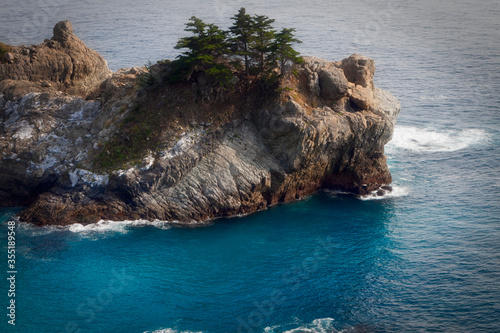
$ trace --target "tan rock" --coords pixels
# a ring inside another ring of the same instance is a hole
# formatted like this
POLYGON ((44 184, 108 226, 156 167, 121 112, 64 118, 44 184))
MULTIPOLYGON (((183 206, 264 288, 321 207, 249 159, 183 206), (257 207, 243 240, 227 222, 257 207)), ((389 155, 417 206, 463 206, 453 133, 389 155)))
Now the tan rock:
POLYGON ((354 54, 349 57, 345 59, 341 62, 341 66, 348 81, 363 87, 374 88, 373 77, 375 73, 375 64, 374 60, 368 57, 358 54, 354 54))
POLYGON ((62 21, 55 25, 52 39, 31 48, 29 52, 24 51, 25 47, 12 47, 11 51, 4 56, 8 58, 8 62, 0 65, 0 81, 7 80, 21 80, 33 82, 46 82, 59 90, 72 94, 85 97, 100 86, 102 81, 109 77, 111 73, 105 60, 95 51, 88 48, 79 38, 74 35, 72 26, 69 21, 62 21), (13 54, 17 55, 14 62, 13 54))
POLYGON ((374 102, 373 91, 371 88, 367 88, 362 86, 358 86, 352 85, 349 91, 349 97, 353 103, 357 105, 360 108, 364 110, 371 110, 374 106, 374 102))
POLYGON ((14 55, 10 52, 9 52, 5 54, 3 58, 3 61, 9 64, 10 64, 14 63, 14 59, 15 59, 14 55))
POLYGON ((347 92, 348 86, 348 82, 341 69, 333 67, 323 69, 319 72, 319 76, 320 96, 326 99, 331 100, 337 100, 344 96, 347 92))
MULTIPOLYGON (((398 101, 389 93, 373 88, 374 61, 364 56, 353 56, 341 62, 330 62, 322 59, 307 57, 298 79, 289 81, 291 88, 282 94, 286 99, 260 101, 261 94, 247 96, 248 100, 259 101, 258 106, 242 109, 244 116, 234 115, 218 128, 206 123, 188 128, 179 137, 162 140, 160 150, 156 147, 145 147, 141 164, 130 164, 123 170, 92 172, 94 153, 105 147, 105 142, 118 135, 134 135, 120 131, 120 126, 137 104, 145 102, 155 105, 170 99, 169 90, 138 93, 137 78, 145 68, 122 69, 111 77, 103 59, 94 51, 88 49, 73 33, 70 22, 59 22, 54 29, 54 37, 26 54, 17 52, 15 64, 2 64, 0 78, 0 153, 0 202, 4 205, 31 205, 20 214, 21 220, 37 224, 91 223, 103 219, 156 219, 189 223, 199 223, 212 218, 255 212, 277 203, 295 200, 322 188, 333 188, 360 194, 366 194, 392 182, 383 148, 392 136, 395 121, 400 109, 398 101), (65 94, 55 89, 86 96, 98 83, 100 88, 95 101, 65 94), (354 112, 352 103, 367 111, 354 112)), ((192 114, 207 112, 210 105, 181 100, 169 117, 184 117, 184 107, 192 114)), ((234 97, 233 108, 242 104, 238 97, 234 97)))

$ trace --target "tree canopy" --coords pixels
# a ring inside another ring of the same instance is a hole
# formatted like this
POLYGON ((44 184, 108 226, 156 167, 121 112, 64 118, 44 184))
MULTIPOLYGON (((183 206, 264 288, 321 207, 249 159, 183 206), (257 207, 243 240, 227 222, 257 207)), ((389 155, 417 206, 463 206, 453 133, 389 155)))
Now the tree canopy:
POLYGON ((234 75, 250 76, 250 72, 254 75, 268 75, 275 72, 282 76, 286 73, 287 66, 291 63, 300 63, 302 59, 299 53, 293 48, 293 44, 302 43, 294 36, 295 28, 284 28, 278 32, 272 27, 275 20, 263 15, 249 15, 244 8, 240 8, 237 14, 232 17, 233 23, 226 32, 213 24, 209 24, 196 17, 191 17, 186 25, 185 31, 192 34, 179 39, 175 48, 184 50, 172 64, 171 81, 178 81, 195 79, 203 73, 218 86, 223 87, 229 83, 234 75), (244 64, 243 73, 238 72, 237 62, 244 64))
POLYGON ((229 52, 227 44, 227 33, 213 24, 206 24, 200 19, 193 16, 186 25, 185 31, 192 33, 192 36, 184 37, 180 38, 175 48, 178 49, 188 49, 178 56, 178 74, 183 79, 189 79, 194 71, 202 71, 213 77, 218 83, 224 84, 230 74, 230 69, 220 63, 220 59, 229 52))
POLYGON ((298 43, 303 43, 294 36, 295 29, 291 28, 283 28, 280 32, 275 35, 275 39, 270 48, 271 50, 271 59, 272 59, 280 63, 281 75, 284 75, 286 68, 287 62, 298 63, 304 62, 300 56, 299 52, 293 49, 292 45, 298 43))
POLYGON ((251 16, 247 14, 245 8, 242 7, 235 16, 231 17, 234 21, 233 25, 228 29, 233 36, 230 40, 232 44, 233 49, 236 54, 244 57, 245 72, 248 76, 249 68, 249 57, 251 53, 249 49, 249 46, 254 36, 254 27, 251 16))
POLYGON ((252 22, 254 29, 254 37, 252 40, 251 48, 254 50, 255 57, 257 57, 260 71, 263 72, 265 68, 266 64, 266 55, 270 52, 273 41, 276 32, 271 25, 276 21, 274 19, 270 19, 264 15, 256 15, 252 18, 252 22))

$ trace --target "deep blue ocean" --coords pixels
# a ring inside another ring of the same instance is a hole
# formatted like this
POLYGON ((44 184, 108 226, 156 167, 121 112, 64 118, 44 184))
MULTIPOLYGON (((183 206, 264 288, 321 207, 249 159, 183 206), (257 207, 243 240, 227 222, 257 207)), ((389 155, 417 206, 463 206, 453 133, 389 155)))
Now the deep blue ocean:
POLYGON ((274 207, 251 216, 217 220, 212 225, 192 229, 135 221, 63 228, 34 228, 17 222, 16 326, 8 325, 7 222, 18 210, 0 209, 1 307, 0 332, 123 332, 127 333, 162 332, 296 332, 500 332, 500 4, 497 0, 417 1, 271 1, 188 0, 182 1, 57 0, 27 1, 2 0, 0 15, 0 41, 15 44, 38 43, 51 36, 54 23, 70 18, 76 34, 105 57, 113 70, 176 56, 175 44, 192 14, 226 28, 239 7, 245 6, 250 13, 265 14, 276 19, 276 27, 295 27, 302 42, 297 48, 303 53, 337 61, 357 52, 374 58, 377 66, 375 85, 392 92, 403 104, 393 140, 385 147, 394 180, 394 193, 384 198, 359 199, 337 193, 321 192, 298 202, 274 207))

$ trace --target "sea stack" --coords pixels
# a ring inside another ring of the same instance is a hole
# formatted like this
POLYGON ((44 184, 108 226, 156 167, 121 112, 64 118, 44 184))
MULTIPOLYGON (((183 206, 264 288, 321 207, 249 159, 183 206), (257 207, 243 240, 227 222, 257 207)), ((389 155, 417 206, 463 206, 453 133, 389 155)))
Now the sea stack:
POLYGON ((241 84, 221 100, 202 101, 198 93, 203 87, 201 82, 191 85, 169 85, 164 82, 169 73, 168 61, 149 68, 138 67, 111 73, 104 59, 75 36, 70 21, 56 23, 53 38, 35 46, 10 48, 13 61, 0 62, 0 202, 4 205, 22 205, 28 207, 20 213, 20 219, 37 225, 78 223, 87 224, 102 220, 120 220, 143 219, 195 224, 219 217, 251 213, 275 204, 295 200, 324 188, 341 190, 364 196, 392 183, 383 146, 391 139, 400 104, 393 95, 374 86, 375 62, 368 57, 355 54, 341 61, 333 62, 308 56, 273 89, 241 84), (146 89, 140 83, 148 72, 156 82, 146 89))

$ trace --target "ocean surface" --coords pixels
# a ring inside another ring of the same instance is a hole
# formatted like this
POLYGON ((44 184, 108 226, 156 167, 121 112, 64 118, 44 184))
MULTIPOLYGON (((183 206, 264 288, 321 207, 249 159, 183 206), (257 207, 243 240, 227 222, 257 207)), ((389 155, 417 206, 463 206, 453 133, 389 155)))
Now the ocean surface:
POLYGON ((171 227, 167 223, 138 221, 40 229, 17 223, 16 326, 7 325, 7 222, 18 210, 0 209, 1 307, 0 332, 170 332, 500 332, 500 4, 497 0, 417 1, 262 1, 196 0, 174 1, 65 0, 25 1, 2 0, 0 15, 0 41, 15 44, 39 43, 52 35, 52 26, 61 19, 71 19, 76 34, 105 57, 113 70, 177 56, 173 46, 183 33, 184 23, 193 15, 226 28, 232 15, 243 5, 249 13, 265 14, 276 19, 276 27, 295 27, 302 42, 297 48, 303 53, 337 61, 357 52, 376 59, 376 85, 393 93, 403 104, 393 140, 385 147, 394 180, 394 192, 387 197, 358 199, 338 193, 322 192, 292 204, 280 205, 251 216, 217 220, 210 226, 192 229, 171 227))

